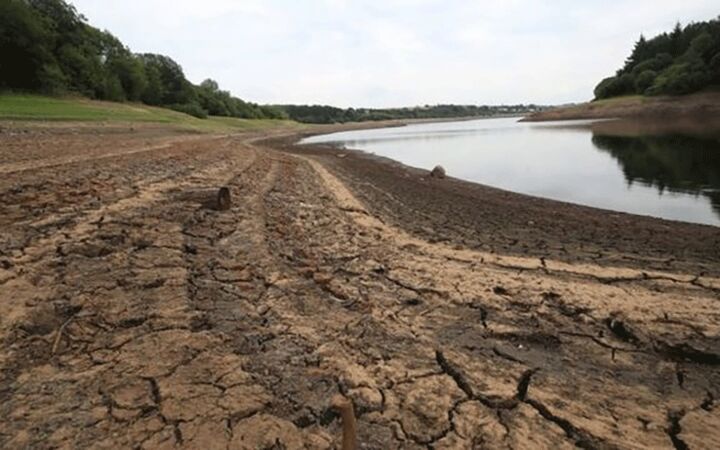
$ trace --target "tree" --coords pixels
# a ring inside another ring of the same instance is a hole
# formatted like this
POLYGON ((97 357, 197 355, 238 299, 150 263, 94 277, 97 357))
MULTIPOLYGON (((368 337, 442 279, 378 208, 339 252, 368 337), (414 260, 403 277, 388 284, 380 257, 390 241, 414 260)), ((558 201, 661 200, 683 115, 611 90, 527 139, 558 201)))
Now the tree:
POLYGON ((147 54, 138 55, 144 66, 148 79, 148 87, 142 100, 150 104, 163 105, 197 103, 197 94, 190 83, 185 77, 181 66, 170 57, 162 55, 146 53, 147 54))
POLYGON ((108 32, 102 32, 102 42, 101 59, 102 59, 109 78, 117 78, 122 89, 123 100, 139 101, 148 85, 148 82, 144 66, 140 59, 131 53, 118 39, 108 32))
POLYGON ((626 60, 623 68, 617 71, 615 76, 602 80, 595 89, 595 98, 599 99, 629 94, 659 95, 663 94, 678 95, 692 93, 703 89, 714 83, 720 83, 720 59, 715 59, 720 53, 720 18, 705 22, 692 23, 684 27, 678 23, 670 33, 663 33, 651 39, 647 39, 643 36, 637 41, 630 56, 626 60))
POLYGON ((34 10, 23 0, 8 0, 0 2, 0 46, 3 54, 0 60, 0 87, 36 90, 47 92, 60 92, 67 83, 67 79, 59 68, 51 50, 53 37, 48 29, 46 20, 34 10))
POLYGON ((645 93, 654 83, 657 77, 657 73, 653 70, 645 70, 636 77, 634 82, 635 92, 641 93, 645 93))

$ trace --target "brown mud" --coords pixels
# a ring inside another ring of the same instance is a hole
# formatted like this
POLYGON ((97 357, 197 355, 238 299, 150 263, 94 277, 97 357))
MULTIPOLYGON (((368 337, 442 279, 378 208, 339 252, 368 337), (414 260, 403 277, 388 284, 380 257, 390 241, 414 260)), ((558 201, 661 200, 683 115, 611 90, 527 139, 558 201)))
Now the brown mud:
POLYGON ((0 227, 0 300, 4 309, 0 321, 0 448, 339 448, 342 424, 330 401, 338 392, 354 402, 360 448, 714 448, 720 440, 720 229, 612 213, 512 194, 451 179, 429 179, 427 173, 359 153, 290 145, 297 137, 271 132, 207 137, 140 127, 132 129, 66 127, 58 130, 16 129, 0 132, 0 227), (213 206, 220 186, 229 187, 233 204, 224 212, 213 206))

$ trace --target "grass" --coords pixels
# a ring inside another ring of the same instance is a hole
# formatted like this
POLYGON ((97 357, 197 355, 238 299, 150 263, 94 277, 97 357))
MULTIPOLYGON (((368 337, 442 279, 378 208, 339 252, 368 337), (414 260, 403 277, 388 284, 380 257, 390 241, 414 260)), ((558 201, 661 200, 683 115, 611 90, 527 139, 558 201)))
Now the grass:
POLYGON ((640 95, 625 95, 627 96, 622 96, 593 101, 592 104, 600 106, 612 106, 620 104, 627 104, 642 103, 647 102, 650 98, 640 95))
POLYGON ((207 119, 200 119, 168 109, 133 103, 119 103, 100 101, 71 97, 61 98, 19 94, 0 94, 0 120, 29 121, 68 121, 91 122, 139 122, 165 124, 182 128, 209 132, 266 129, 276 127, 300 127, 299 123, 293 121, 262 119, 255 120, 221 117, 211 117, 207 119))

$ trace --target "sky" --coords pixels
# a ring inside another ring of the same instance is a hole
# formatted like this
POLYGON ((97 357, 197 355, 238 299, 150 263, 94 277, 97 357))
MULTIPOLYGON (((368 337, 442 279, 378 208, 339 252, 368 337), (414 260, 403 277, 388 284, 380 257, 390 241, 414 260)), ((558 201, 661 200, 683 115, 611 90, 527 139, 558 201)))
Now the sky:
POLYGON ((188 79, 197 84, 210 77, 238 97, 260 103, 328 104, 343 107, 391 107, 446 103, 465 104, 559 104, 589 100, 595 85, 620 67, 642 32, 647 37, 672 29, 675 23, 713 19, 720 14, 716 0, 297 0, 69 0, 96 27, 109 30, 134 51, 166 54, 181 64, 188 79))

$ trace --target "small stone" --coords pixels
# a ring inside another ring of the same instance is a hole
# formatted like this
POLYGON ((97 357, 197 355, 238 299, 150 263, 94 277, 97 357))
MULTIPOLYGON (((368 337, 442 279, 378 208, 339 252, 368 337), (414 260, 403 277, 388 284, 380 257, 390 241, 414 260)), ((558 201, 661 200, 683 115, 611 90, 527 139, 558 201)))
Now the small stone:
POLYGON ((331 274, 320 272, 315 272, 313 275, 313 280, 317 283, 323 285, 325 285, 329 283, 333 280, 333 276, 331 274))
POLYGON ((446 176, 446 172, 444 168, 439 165, 434 167, 430 174, 432 178, 444 179, 446 176))
POLYGON ((302 276, 306 278, 312 278, 315 272, 315 268, 308 266, 304 267, 302 267, 298 269, 298 273, 302 276))

